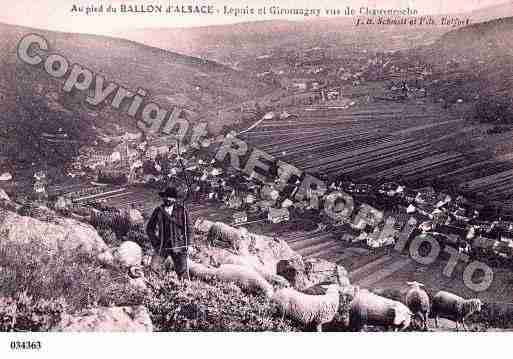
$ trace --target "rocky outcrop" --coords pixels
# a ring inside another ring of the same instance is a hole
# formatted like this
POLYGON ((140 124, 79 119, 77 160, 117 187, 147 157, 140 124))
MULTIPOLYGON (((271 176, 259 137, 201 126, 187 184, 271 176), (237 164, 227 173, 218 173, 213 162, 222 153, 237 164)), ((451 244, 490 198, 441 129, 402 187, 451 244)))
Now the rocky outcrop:
POLYGON ((280 260, 277 264, 277 274, 283 277, 288 280, 291 285, 295 288, 299 290, 307 288, 311 285, 310 280, 306 277, 305 266, 302 258, 298 256, 292 258, 280 260))
POLYGON ((337 283, 342 286, 346 286, 350 284, 347 271, 344 267, 328 261, 320 259, 306 259, 305 262, 305 268, 306 274, 312 285, 319 283, 337 283))
POLYGON ((303 291, 320 283, 330 284, 331 283, 346 286, 350 284, 347 272, 343 267, 327 261, 318 259, 311 259, 303 260, 300 256, 296 256, 287 260, 282 260, 278 263, 277 270, 277 274, 287 279, 293 287, 300 291, 303 291))
POLYGON ((60 322, 52 331, 67 332, 149 332, 153 331, 153 327, 148 310, 143 306, 136 306, 134 307, 100 307, 88 310, 76 315, 63 315, 60 322))
POLYGON ((113 259, 108 247, 92 226, 72 219, 56 216, 50 221, 43 221, 27 216, 23 216, 9 211, 3 218, 3 220, 0 224, 0 231, 5 235, 1 238, 8 243, 40 247, 52 252, 58 253, 62 251, 69 253, 82 253, 91 255, 98 258, 104 262, 111 263, 113 259))

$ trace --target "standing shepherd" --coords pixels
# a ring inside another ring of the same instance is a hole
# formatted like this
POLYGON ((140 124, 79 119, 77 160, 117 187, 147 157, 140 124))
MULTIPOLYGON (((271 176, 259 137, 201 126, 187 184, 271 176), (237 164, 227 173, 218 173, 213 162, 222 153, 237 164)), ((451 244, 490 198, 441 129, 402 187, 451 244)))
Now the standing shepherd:
POLYGON ((177 201, 177 190, 173 187, 168 187, 165 191, 158 193, 163 200, 163 204, 155 209, 147 225, 146 231, 153 247, 159 256, 164 259, 171 255, 174 264, 174 268, 177 274, 180 279, 189 278, 187 261, 191 235, 190 219, 187 211, 183 205, 177 201))

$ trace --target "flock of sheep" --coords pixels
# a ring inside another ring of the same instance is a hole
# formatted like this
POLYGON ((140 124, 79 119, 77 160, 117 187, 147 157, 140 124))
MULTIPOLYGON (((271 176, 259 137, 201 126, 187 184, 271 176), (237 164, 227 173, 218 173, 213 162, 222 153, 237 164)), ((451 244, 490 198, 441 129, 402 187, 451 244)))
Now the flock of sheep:
POLYGON ((367 325, 377 326, 400 331, 410 328, 414 320, 420 319, 423 329, 429 330, 427 320, 429 315, 435 318, 435 324, 438 328, 438 318, 446 318, 456 322, 456 330, 461 323, 467 331, 465 320, 471 315, 481 310, 482 304, 481 299, 464 299, 452 293, 441 291, 436 294, 431 301, 422 284, 417 282, 408 282, 408 289, 401 301, 388 298, 358 287, 341 287, 337 285, 329 285, 325 295, 311 295, 299 292, 291 288, 285 288, 275 292, 273 299, 282 311, 283 315, 287 315, 307 326, 312 326, 321 332, 323 325, 332 322, 340 312, 344 299, 349 305, 349 314, 344 323, 345 327, 355 331, 360 331, 367 325))
MULTIPOLYGON (((455 321, 457 330, 460 324, 467 330, 465 320, 474 313, 481 311, 482 303, 480 299, 465 299, 445 291, 438 292, 431 299, 425 290, 423 284, 416 282, 408 282, 405 290, 399 292, 360 289, 359 287, 350 285, 348 279, 335 268, 332 275, 328 276, 324 282, 301 292, 290 285, 288 280, 276 273, 276 262, 268 267, 255 256, 250 253, 249 247, 248 233, 241 231, 228 231, 224 228, 218 228, 225 234, 233 234, 233 252, 218 250, 214 252, 225 253, 216 257, 217 266, 213 266, 188 259, 188 263, 191 276, 202 280, 230 282, 248 292, 263 295, 278 308, 283 318, 287 316, 306 327, 322 331, 324 326, 328 324, 344 330, 362 331, 367 325, 402 331, 412 327, 413 323, 428 331, 428 316, 434 317, 438 328, 438 318, 445 318, 455 321)), ((120 245, 114 254, 120 265, 129 268, 139 268, 142 258, 142 250, 136 243, 127 241, 120 245)))
POLYGON ((270 283, 261 275, 247 266, 235 264, 224 264, 217 268, 211 268, 199 263, 189 262, 191 274, 196 278, 217 280, 236 283, 241 288, 257 293, 261 293, 277 306, 283 318, 286 316, 308 328, 314 328, 320 332, 325 324, 337 322, 345 329, 360 331, 367 325, 383 327, 388 330, 402 331, 410 328, 415 320, 420 320, 423 330, 429 330, 427 321, 429 315, 435 318, 435 324, 438 328, 438 318, 446 318, 456 322, 456 330, 461 323, 466 331, 465 319, 471 315, 481 310, 482 303, 480 299, 465 299, 451 293, 443 291, 438 292, 431 301, 421 283, 409 282, 407 291, 401 300, 392 299, 355 286, 345 284, 341 278, 337 284, 328 284, 323 286, 326 290, 325 294, 311 294, 299 291, 293 287, 280 285, 282 283, 270 283))
MULTIPOLYGON (((438 327, 438 317, 454 320, 458 330, 460 323, 466 331, 465 319, 474 313, 481 310, 482 303, 480 299, 465 299, 445 291, 440 291, 431 299, 424 289, 424 285, 417 282, 408 282, 406 290, 398 295, 390 295, 385 292, 371 291, 352 286, 346 277, 341 278, 335 269, 336 284, 327 284, 325 295, 321 295, 301 292, 292 287, 275 280, 268 282, 270 278, 255 265, 245 266, 246 262, 230 260, 216 269, 201 268, 199 264, 191 263, 191 272, 197 276, 202 277, 215 275, 217 279, 237 282, 241 286, 262 293, 278 306, 283 317, 288 316, 307 327, 322 331, 323 325, 337 322, 346 329, 361 331, 366 325, 379 326, 387 329, 404 330, 411 327, 413 322, 420 321, 420 325, 424 330, 428 330, 428 316, 435 317, 435 326, 438 327), (247 267, 255 268, 257 273, 247 267)), ((236 244, 239 254, 236 258, 251 257, 247 250, 242 250, 246 241, 240 237, 240 232, 221 227, 217 223, 211 227, 217 237, 228 236, 227 241, 236 244)), ((274 273, 273 277, 279 277, 274 273)))

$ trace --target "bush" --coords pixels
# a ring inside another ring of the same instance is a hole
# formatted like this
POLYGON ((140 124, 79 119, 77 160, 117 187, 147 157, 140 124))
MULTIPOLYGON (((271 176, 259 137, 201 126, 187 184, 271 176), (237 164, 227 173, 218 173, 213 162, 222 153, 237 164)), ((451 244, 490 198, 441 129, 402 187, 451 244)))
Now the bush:
POLYGON ((125 236, 131 228, 131 225, 127 216, 123 215, 124 214, 108 211, 101 211, 99 212, 93 212, 90 223, 99 231, 108 229, 114 231, 117 237, 121 238, 125 236))
POLYGON ((99 228, 97 231, 99 235, 104 241, 107 245, 113 247, 117 246, 122 243, 120 239, 119 241, 117 236, 111 229, 107 228, 99 228))
POLYGON ((26 294, 26 292, 22 292, 14 298, 0 298, 0 332, 15 331, 48 331, 58 323, 63 312, 65 312, 68 306, 64 298, 49 300, 42 299, 36 300, 26 294))
POLYGON ((103 267, 96 258, 87 255, 60 251, 50 252, 46 249, 31 244, 18 244, 8 243, 0 238, 0 312, 0 318, 6 317, 9 312, 18 313, 14 328, 9 329, 9 325, 2 321, 2 330, 46 330, 58 313, 65 311, 72 313, 90 307, 100 305, 106 306, 115 305, 140 305, 144 300, 144 293, 130 285, 128 276, 121 270, 103 267))
POLYGON ((511 104, 510 100, 508 99, 492 97, 493 98, 486 98, 479 101, 475 106, 475 117, 479 119, 483 122, 490 123, 505 124, 509 124, 513 123, 513 116, 511 104))
POLYGON ((282 322, 281 316, 277 313, 277 308, 264 297, 244 294, 238 287, 232 284, 213 282, 209 283, 196 281, 180 283, 173 273, 168 275, 163 280, 150 275, 152 281, 155 285, 155 295, 150 297, 146 304, 151 313, 153 323, 156 330, 161 331, 296 331, 300 329, 286 317, 282 322))

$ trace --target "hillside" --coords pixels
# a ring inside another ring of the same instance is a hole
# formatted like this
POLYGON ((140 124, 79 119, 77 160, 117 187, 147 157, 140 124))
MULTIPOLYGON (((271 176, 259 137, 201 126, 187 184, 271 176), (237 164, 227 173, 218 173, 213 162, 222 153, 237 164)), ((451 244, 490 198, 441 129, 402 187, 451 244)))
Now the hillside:
MULTIPOLYGON (((240 23, 228 25, 209 26, 190 28, 154 28, 132 29, 116 32, 116 36, 129 39, 153 46, 190 55, 203 57, 233 66, 243 66, 245 62, 251 62, 252 57, 273 51, 306 49, 317 46, 330 48, 339 56, 345 52, 354 49, 355 42, 361 50, 376 51, 391 51, 411 48, 431 43, 453 28, 448 26, 417 26, 409 27, 389 25, 375 28, 376 31, 368 31, 368 27, 355 27, 353 19, 345 17, 335 18, 324 18, 320 17, 301 21, 272 20, 240 23)), ((453 14, 450 16, 470 17, 474 23, 486 21, 500 17, 513 16, 513 8, 509 2, 501 5, 493 6, 463 14, 453 14)), ((438 24, 441 16, 436 16, 438 24)))
POLYGON ((343 55, 345 51, 353 49, 356 42, 362 50, 374 51, 404 49, 418 45, 432 42, 442 33, 442 29, 423 27, 423 31, 415 31, 405 32, 403 26, 392 26, 380 28, 379 31, 370 31, 366 28, 358 28, 354 26, 353 19, 346 18, 334 19, 321 19, 298 21, 277 20, 242 23, 230 25, 212 26, 183 29, 166 29, 162 28, 129 30, 117 33, 116 36, 129 39, 154 46, 214 60, 235 67, 245 68, 248 64, 252 64, 256 57, 270 52, 291 51, 300 51, 315 47, 328 47, 334 51, 334 55, 343 55), (382 41, 387 38, 387 42, 382 41))
POLYGON ((62 81, 56 81, 42 71, 22 64, 16 58, 17 44, 22 37, 30 33, 38 33, 49 41, 51 50, 60 53, 72 63, 77 63, 103 75, 108 82, 112 81, 129 89, 145 88, 149 93, 144 100, 157 102, 169 110, 176 106, 201 114, 216 108, 238 103, 270 90, 269 85, 260 85, 244 74, 217 63, 146 46, 130 41, 106 37, 53 32, 0 24, 0 82, 2 133, 4 138, 14 138, 14 155, 36 162, 47 155, 39 156, 41 149, 39 135, 46 131, 52 132, 62 127, 75 141, 86 142, 96 137, 93 125, 110 133, 126 129, 135 130, 134 121, 125 114, 106 107, 100 109, 85 106, 82 97, 69 95, 62 92, 62 81))
POLYGON ((467 76, 475 81, 466 81, 460 86, 452 86, 451 90, 467 97, 504 96, 511 97, 513 89, 512 75, 513 71, 512 51, 513 39, 513 17, 510 17, 472 25, 448 33, 443 36, 432 45, 421 50, 421 54, 430 58, 441 77, 442 82, 449 82, 467 76))

